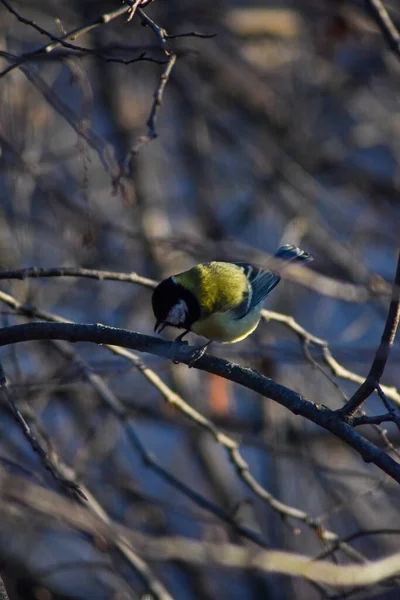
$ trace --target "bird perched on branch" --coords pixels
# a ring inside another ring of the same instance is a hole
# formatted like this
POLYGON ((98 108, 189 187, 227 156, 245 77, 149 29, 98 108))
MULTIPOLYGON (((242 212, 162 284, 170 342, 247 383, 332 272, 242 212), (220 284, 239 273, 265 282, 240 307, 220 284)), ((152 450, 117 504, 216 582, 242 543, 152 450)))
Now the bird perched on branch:
MULTIPOLYGON (((271 271, 255 267, 247 263, 235 262, 221 262, 214 261, 199 264, 184 272, 172 276, 164 280, 155 288, 152 298, 152 304, 156 322, 154 331, 160 333, 167 325, 185 330, 174 341, 181 340, 188 332, 193 332, 208 339, 206 344, 194 350, 189 366, 193 365, 203 354, 212 341, 223 343, 233 343, 244 339, 256 329, 261 317, 262 304, 269 293, 274 289, 281 279, 279 275, 271 271)), ((282 261, 307 263, 312 260, 312 256, 294 245, 284 245, 277 250, 275 257, 282 261)))

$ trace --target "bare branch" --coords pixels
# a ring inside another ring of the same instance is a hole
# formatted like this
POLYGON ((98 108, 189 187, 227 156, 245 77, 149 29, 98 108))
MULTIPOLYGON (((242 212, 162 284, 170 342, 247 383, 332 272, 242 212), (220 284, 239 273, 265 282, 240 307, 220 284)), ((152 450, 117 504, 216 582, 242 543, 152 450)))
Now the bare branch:
POLYGON ((49 452, 42 446, 19 409, 8 386, 2 366, 0 365, 0 390, 8 405, 15 419, 20 426, 24 435, 29 442, 34 452, 38 454, 47 470, 50 471, 55 480, 59 482, 67 492, 74 495, 79 498, 86 500, 86 496, 82 491, 77 483, 71 478, 69 469, 62 466, 57 459, 52 458, 49 452))
POLYGON ((166 47, 167 39, 167 34, 166 30, 160 27, 139 8, 137 10, 137 15, 141 18, 143 25, 147 26, 153 30, 159 40, 160 46, 164 53, 167 59, 166 65, 160 77, 159 83, 154 93, 154 99, 146 125, 147 125, 148 131, 146 135, 139 138, 130 152, 131 157, 137 154, 142 147, 152 141, 157 137, 156 126, 158 114, 161 107, 165 88, 168 82, 173 68, 177 59, 177 55, 171 50, 166 47))
MULTIPOLYGON (((13 279, 24 280, 28 278, 67 277, 80 277, 98 280, 111 280, 139 284, 152 289, 157 285, 157 281, 146 278, 136 273, 122 273, 73 267, 67 267, 45 268, 34 267, 7 271, 0 271, 0 280, 13 279)), ((362 376, 347 369, 335 360, 330 350, 328 341, 320 338, 303 328, 292 316, 265 309, 261 312, 263 317, 267 321, 271 320, 280 323, 292 331, 307 344, 311 344, 321 349, 322 359, 335 376, 361 385, 365 381, 362 376)), ((400 393, 393 387, 382 385, 379 387, 387 397, 400 405, 400 393)))
POLYGON ((400 252, 399 254, 396 273, 393 286, 392 299, 390 304, 382 337, 369 373, 365 381, 355 393, 345 406, 337 412, 343 417, 352 417, 362 405, 369 396, 376 390, 380 383, 393 342, 395 337, 400 316, 400 252))
POLYGON ((153 288, 157 285, 156 281, 141 276, 136 273, 119 273, 107 271, 87 269, 77 267, 43 268, 33 267, 18 270, 6 271, 0 271, 0 280, 5 279, 15 279, 24 280, 28 278, 57 277, 79 277, 93 279, 101 281, 104 280, 111 280, 125 282, 136 283, 146 287, 153 288))
MULTIPOLYGON (((12 391, 8 386, 1 365, 0 366, 0 389, 5 397, 10 408, 15 418, 21 427, 24 434, 31 445, 34 451, 38 454, 44 465, 69 494, 73 493, 76 499, 78 500, 90 509, 92 513, 100 517, 105 523, 109 523, 109 517, 90 491, 84 484, 78 484, 76 480, 76 475, 72 469, 64 463, 54 449, 50 451, 45 449, 34 434, 15 402, 12 391)), ((155 576, 143 559, 138 556, 123 540, 116 540, 116 546, 125 558, 135 569, 146 583, 149 589, 157 600, 173 600, 170 595, 161 583, 155 576)))
MULTIPOLYGON (((388 290, 386 283, 382 284, 380 290, 375 290, 373 294, 371 290, 367 287, 348 283, 342 280, 334 279, 313 271, 306 266, 288 265, 283 265, 288 267, 282 270, 282 265, 282 261, 276 259, 272 256, 267 256, 268 267, 280 272, 281 278, 293 281, 299 285, 318 292, 323 295, 347 302, 364 304, 374 296, 390 296, 390 287, 388 290)), ((54 275, 47 275, 48 269, 34 268, 31 270, 25 269, 24 278, 29 277, 39 277, 56 276, 54 275), (30 274, 30 272, 34 273, 34 269, 39 271, 41 275, 30 274)), ((0 277, 5 279, 10 278, 21 278, 18 270, 0 272, 0 277)), ((255 263, 262 265, 266 262, 266 255, 260 253, 253 257, 255 263)), ((231 255, 238 252, 237 245, 226 248, 226 254, 231 255)), ((169 244, 175 247, 180 243, 174 240, 169 244)), ((159 239, 157 243, 166 243, 165 239, 159 239)), ((86 141, 95 147, 91 140, 86 141)), ((84 271, 89 274, 91 270, 87 269, 84 271)), ((55 270, 60 268, 56 267, 49 270, 55 270)), ((238 250, 242 253, 240 245, 238 250)))
POLYGON ((366 0, 366 3, 375 20, 382 32, 390 49, 397 57, 400 61, 400 34, 381 0, 366 0))
MULTIPOLYGON (((328 341, 320 338, 314 335, 302 327, 292 316, 264 309, 262 313, 263 318, 267 320, 272 320, 282 324, 296 334, 302 340, 307 344, 311 344, 321 349, 322 358, 325 363, 330 369, 333 375, 351 382, 361 384, 364 382, 364 378, 356 373, 347 369, 337 362, 330 350, 328 341)), ((394 387, 380 385, 380 388, 388 398, 400 405, 400 392, 394 387)))
POLYGON ((15 62, 0 73, 0 78, 4 76, 25 63, 42 54, 47 54, 51 52, 55 49, 61 46, 75 50, 85 51, 90 54, 90 49, 82 48, 68 42, 66 40, 75 39, 97 27, 106 24, 112 20, 128 12, 131 7, 125 6, 109 13, 105 13, 101 15, 96 19, 90 23, 66 33, 64 36, 55 36, 32 21, 21 16, 7 0, 0 0, 7 10, 8 10, 21 22, 34 28, 40 33, 50 38, 52 42, 40 47, 33 51, 25 54, 20 57, 15 59, 15 62))
POLYGON ((210 39, 216 37, 217 34, 204 34, 194 31, 190 31, 192 32, 188 32, 179 34, 169 34, 165 35, 166 39, 173 39, 189 37, 197 37, 203 39, 210 39))
MULTIPOLYGON (((342 417, 340 413, 328 409, 324 406, 315 404, 294 391, 262 375, 253 369, 245 368, 217 357, 206 354, 196 362, 196 368, 218 375, 243 386, 277 402, 295 414, 303 416, 337 436, 358 452, 364 461, 373 463, 400 484, 400 465, 384 452, 358 434, 342 417)), ((29 341, 51 339, 61 339, 73 342, 89 342, 134 349, 174 360, 189 365, 193 349, 185 344, 172 343, 153 337, 122 329, 113 328, 98 324, 94 325, 62 323, 48 323, 34 322, 27 324, 6 327, 0 330, 0 346, 29 341)), ((191 412, 195 409, 189 408, 185 410, 191 412)))
MULTIPOLYGON (((280 551, 263 550, 259 551, 230 543, 218 544, 181 537, 156 537, 129 529, 109 520, 105 521, 95 514, 47 490, 15 476, 10 476, 0 468, 0 495, 3 508, 6 512, 11 503, 21 505, 33 513, 45 514, 48 519, 56 520, 78 531, 82 531, 94 538, 102 537, 112 545, 119 543, 151 560, 162 561, 179 560, 186 564, 215 566, 239 569, 253 569, 267 573, 273 572, 305 578, 312 581, 322 582, 334 587, 344 586, 349 587, 374 584, 398 574, 400 554, 396 554, 364 564, 335 565, 328 561, 314 560, 309 556, 280 551)), ((160 600, 171 598, 163 589, 153 586, 152 593, 160 600)))
POLYGON ((352 423, 353 427, 364 425, 378 425, 385 422, 393 422, 393 418, 390 413, 386 413, 386 414, 374 416, 369 416, 365 415, 358 417, 353 418, 352 423))
MULTIPOLYGON (((112 352, 129 360, 140 372, 157 390, 170 405, 174 407, 197 425, 202 427, 212 434, 216 442, 225 447, 239 475, 248 487, 274 510, 283 517, 296 519, 306 524, 321 539, 327 542, 338 540, 337 534, 322 526, 318 518, 314 518, 306 512, 282 502, 276 498, 264 487, 257 480, 250 472, 247 463, 240 454, 239 444, 220 430, 200 413, 186 403, 184 399, 170 389, 153 370, 149 368, 134 354, 124 348, 106 344, 105 347, 112 352)), ((229 524, 240 534, 263 546, 264 542, 258 535, 236 522, 234 515, 226 513, 219 507, 195 492, 158 464, 154 457, 149 454, 130 425, 128 425, 128 434, 132 442, 141 455, 144 462, 202 507, 229 524)), ((53 322, 61 323, 65 321, 60 317, 46 311, 42 311, 21 303, 11 296, 0 291, 0 300, 9 306, 29 316, 35 316, 53 322)), ((115 396, 110 394, 96 375, 87 373, 87 377, 117 416, 125 422, 128 415, 124 407, 115 396)), ((353 559, 361 562, 365 560, 362 554, 350 546, 343 544, 340 549, 353 559)), ((85 368, 82 359, 79 363, 85 368)), ((64 346, 62 352, 67 352, 64 346)))

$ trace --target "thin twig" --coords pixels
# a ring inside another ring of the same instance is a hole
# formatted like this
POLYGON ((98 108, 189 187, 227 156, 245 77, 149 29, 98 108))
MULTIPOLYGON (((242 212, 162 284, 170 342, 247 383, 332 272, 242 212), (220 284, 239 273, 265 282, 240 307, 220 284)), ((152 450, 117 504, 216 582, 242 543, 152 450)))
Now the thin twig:
POLYGON ((134 6, 136 11, 137 6, 139 6, 142 8, 144 8, 153 2, 155 0, 139 0, 139 3, 138 0, 123 0, 124 3, 128 5, 132 9, 134 6))
POLYGON ((14 507, 14 516, 16 505, 24 504, 30 511, 47 512, 47 518, 58 518, 76 529, 95 537, 109 540, 110 544, 119 550, 126 560, 144 582, 151 597, 157 600, 175 600, 165 586, 135 549, 133 545, 127 528, 113 523, 111 519, 87 488, 83 486, 86 498, 81 505, 59 495, 44 487, 33 484, 25 478, 9 474, 4 468, 0 468, 0 494, 2 509, 7 508, 7 503, 12 502, 14 507), (112 538, 107 534, 113 529, 112 538))
POLYGON ((396 424, 398 430, 400 431, 400 418, 393 407, 391 405, 388 398, 383 390, 381 385, 378 384, 376 390, 384 405, 388 412, 391 416, 392 417, 392 421, 396 424))
POLYGON ((160 47, 165 55, 167 60, 166 66, 161 74, 159 82, 153 97, 153 102, 148 119, 146 123, 148 130, 146 135, 140 137, 130 152, 131 157, 136 155, 143 146, 149 143, 157 137, 156 127, 158 114, 161 107, 165 88, 168 82, 173 68, 177 59, 177 55, 170 49, 166 46, 168 35, 165 29, 161 28, 140 9, 137 9, 137 15, 141 18, 143 25, 148 26, 156 35, 160 43, 160 47))
POLYGON ((0 280, 11 279, 24 280, 28 278, 75 277, 79 277, 93 279, 101 281, 104 280, 110 280, 140 284, 146 287, 153 288, 157 285, 156 281, 141 276, 134 272, 128 273, 120 273, 108 271, 88 269, 76 267, 44 268, 33 267, 24 269, 5 271, 0 271, 0 280))
POLYGON ((377 388, 380 384, 380 380, 383 374, 390 351, 395 337, 400 316, 400 252, 399 254, 393 287, 392 298, 389 308, 380 344, 376 352, 375 357, 367 377, 360 387, 346 404, 346 405, 337 411, 342 418, 351 417, 356 413, 365 401, 377 388))
POLYGON ((130 5, 129 6, 128 18, 127 21, 129 22, 132 20, 135 14, 137 9, 140 5, 144 5, 144 0, 125 0, 125 3, 130 5))
POLYGON ((382 0, 366 0, 367 5, 374 18, 382 32, 390 49, 397 57, 400 61, 400 34, 386 9, 381 1, 382 0))
POLYGON ((203 39, 209 39, 213 38, 217 36, 217 34, 203 34, 195 31, 191 31, 191 32, 182 33, 178 34, 166 34, 166 39, 173 39, 189 37, 197 37, 203 39))
POLYGON ((310 340, 304 339, 302 345, 304 354, 306 358, 314 368, 318 370, 332 385, 345 402, 347 401, 347 397, 340 386, 335 380, 331 374, 321 365, 319 363, 312 355, 310 348, 310 340))
MULTIPOLYGON (((52 449, 51 453, 44 449, 37 438, 32 431, 15 402, 12 391, 8 385, 1 364, 0 365, 0 389, 5 397, 10 408, 15 418, 20 425, 25 436, 28 440, 32 448, 40 457, 44 465, 51 473, 56 480, 71 494, 71 493, 94 513, 100 517, 105 523, 109 523, 109 517, 86 486, 76 481, 76 475, 72 468, 66 465, 57 453, 52 449)), ((139 574, 157 600, 174 600, 168 592, 161 582, 157 579, 143 559, 137 555, 126 541, 118 539, 116 542, 116 546, 127 560, 139 574)))
MULTIPOLYGON (((75 53, 82 53, 86 56, 95 56, 106 62, 114 62, 128 65, 137 62, 150 62, 168 66, 169 60, 161 61, 147 55, 145 47, 137 57, 128 59, 104 55, 100 49, 95 49, 79 46, 67 40, 75 40, 79 37, 102 25, 106 24, 124 14, 129 13, 128 22, 132 19, 139 7, 143 8, 154 0, 131 0, 126 1, 127 6, 122 7, 113 11, 101 15, 88 24, 74 29, 61 36, 55 35, 32 20, 24 17, 6 0, 0 0, 3 5, 22 23, 33 28, 41 34, 46 36, 52 41, 30 52, 25 53, 18 57, 14 57, 10 54, 1 51, 2 56, 14 62, 0 72, 0 78, 8 74, 28 62, 48 55, 60 46, 75 53)), ((198 32, 192 31, 185 33, 170 35, 164 34, 164 40, 182 37, 197 37, 205 39, 212 38, 216 34, 202 34, 198 32)), ((147 24, 153 23, 156 27, 162 31, 151 19, 142 13, 142 17, 148 20, 147 24)))
POLYGON ((159 113, 161 107, 166 86, 170 78, 171 73, 178 57, 175 52, 167 47, 167 31, 152 20, 140 7, 135 10, 141 20, 143 25, 148 27, 154 32, 158 39, 160 48, 165 56, 166 62, 155 91, 153 95, 153 101, 146 124, 147 128, 147 133, 139 137, 136 142, 127 154, 121 166, 118 174, 114 179, 113 183, 114 191, 121 187, 121 182, 124 177, 131 177, 132 165, 132 161, 142 148, 158 137, 156 126, 159 113))
POLYGON ((24 54, 20 57, 15 59, 15 62, 0 73, 1 78, 25 63, 42 54, 48 54, 54 49, 60 46, 73 50, 87 53, 88 54, 96 52, 70 43, 65 40, 74 39, 83 34, 98 26, 106 23, 111 20, 129 11, 129 7, 124 7, 106 15, 102 15, 94 22, 87 26, 79 28, 67 33, 63 36, 56 36, 33 21, 22 16, 15 10, 7 0, 0 0, 5 7, 21 22, 26 25, 30 26, 37 30, 40 34, 47 36, 52 42, 41 47, 31 52, 24 54))
POLYGON ((389 413, 375 416, 368 416, 364 415, 359 417, 354 417, 352 421, 353 428, 354 427, 365 425, 377 425, 381 424, 385 422, 393 422, 393 416, 389 413))
MULTIPOLYGON (((145 466, 149 467, 171 485, 175 487, 202 508, 228 524, 233 528, 236 533, 263 547, 268 546, 261 536, 251 529, 241 525, 230 512, 227 512, 188 486, 174 475, 159 464, 154 455, 147 450, 134 429, 129 417, 129 412, 99 375, 93 372, 86 362, 72 347, 64 342, 56 342, 58 351, 65 357, 77 363, 87 381, 91 384, 102 399, 118 418, 125 428, 133 446, 138 452, 145 466)), ((143 370, 148 368, 140 361, 143 370)), ((131 352, 131 358, 137 359, 135 355, 131 352)), ((134 364, 138 368, 139 358, 134 364)))
MULTIPOLYGON (((301 326, 292 316, 264 309, 261 314, 266 321, 271 320, 280 323, 292 331, 304 342, 320 348, 322 355, 322 359, 336 377, 355 383, 361 384, 365 381, 362 376, 347 369, 337 362, 330 351, 328 341, 320 338, 314 335, 301 326)), ((386 396, 395 402, 400 406, 400 392, 394 387, 380 385, 386 396)))
MULTIPOLYGON (((314 358, 309 349, 310 343, 320 348, 324 362, 329 366, 333 375, 342 377, 353 381, 358 378, 361 384, 364 379, 352 372, 348 371, 336 362, 331 353, 327 342, 309 333, 296 322, 292 317, 269 311, 262 311, 265 313, 271 313, 269 317, 272 321, 275 315, 276 320, 284 324, 290 329, 296 332, 302 342, 303 351, 308 361, 326 377, 339 393, 344 401, 347 402, 348 398, 337 383, 314 358)), ((366 416, 363 411, 359 411, 361 416, 353 419, 351 423, 353 427, 361 425, 372 425, 382 439, 387 448, 400 457, 400 453, 387 436, 387 430, 380 427, 380 423, 389 421, 394 422, 400 428, 400 418, 389 404, 381 386, 378 386, 377 393, 385 399, 384 402, 387 409, 388 413, 374 417, 366 416)), ((393 388, 387 388, 390 394, 394 393, 394 400, 398 394, 397 390, 393 388)), ((266 314, 262 315, 267 318, 266 314)))
MULTIPOLYGON (((362 537, 381 535, 400 535, 400 529, 392 528, 394 529, 382 528, 383 529, 365 530, 358 531, 343 537, 341 540, 343 542, 349 543, 362 537)), ((324 551, 319 554, 315 557, 315 560, 320 560, 325 558, 331 555, 332 551, 335 551, 339 549, 334 543, 332 549, 324 551)))
MULTIPOLYGON (((46 519, 60 523, 95 538, 105 539, 109 544, 114 545, 116 540, 120 543, 153 561, 177 561, 188 564, 239 569, 255 570, 267 573, 275 572, 321 582, 337 587, 342 586, 353 587, 357 585, 368 585, 379 582, 398 574, 400 553, 393 554, 362 565, 358 564, 336 565, 326 561, 315 561, 312 557, 291 552, 271 550, 260 550, 226 542, 221 544, 180 536, 155 536, 125 527, 109 519, 105 520, 83 507, 78 506, 48 490, 0 470, 0 497, 2 506, 6 510, 11 506, 15 509, 15 505, 29 508, 29 517, 33 514, 46 515, 46 519)), ((155 594, 156 598, 161 598, 161 594, 155 594)))
MULTIPOLYGON (((168 591, 164 585, 141 556, 136 552, 131 543, 124 535, 117 535, 115 539, 115 545, 125 558, 138 573, 147 586, 149 590, 156 600, 175 600, 168 591)), ((87 488, 84 488, 87 498, 87 505, 93 515, 96 515, 107 526, 111 526, 111 520, 109 516, 96 499, 87 488)))
POLYGON ((62 46, 76 50, 81 48, 67 42, 67 40, 76 39, 81 36, 97 27, 108 23, 114 19, 128 12, 131 7, 125 6, 108 13, 104 13, 90 23, 86 25, 76 28, 59 37, 51 34, 46 30, 42 28, 32 21, 21 16, 10 4, 7 0, 0 0, 5 7, 21 22, 30 26, 34 27, 42 34, 53 40, 52 42, 44 45, 29 53, 24 54, 20 57, 15 59, 15 62, 0 73, 0 78, 6 75, 15 69, 34 58, 42 54, 48 54, 58 47, 62 46))
POLYGON ((86 500, 86 497, 79 486, 70 475, 70 469, 66 466, 61 466, 58 460, 54 460, 54 456, 50 458, 50 454, 42 446, 16 404, 13 394, 9 387, 1 363, 0 365, 0 389, 5 400, 15 419, 20 426, 24 435, 29 442, 33 450, 41 459, 45 467, 69 494, 73 494, 75 497, 86 500))

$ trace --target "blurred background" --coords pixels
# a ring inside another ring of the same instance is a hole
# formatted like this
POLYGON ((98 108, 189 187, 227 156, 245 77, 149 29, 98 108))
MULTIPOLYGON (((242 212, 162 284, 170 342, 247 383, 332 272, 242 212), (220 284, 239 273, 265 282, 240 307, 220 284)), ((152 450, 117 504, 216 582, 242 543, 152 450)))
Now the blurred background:
MULTIPOLYGON (((222 0, 156 0, 143 11, 171 35, 197 32, 215 37, 184 36, 166 40, 177 59, 166 86, 156 123, 157 138, 130 155, 143 135, 166 58, 153 29, 143 26, 138 13, 128 23, 126 13, 72 41, 92 53, 59 47, 46 54, 23 57, 51 41, 32 27, 32 21, 57 37, 121 9, 120 1, 16 0, 7 4, 27 20, 23 23, 0 1, 0 72, 20 60, 20 65, 0 77, 0 269, 31 267, 81 267, 138 274, 157 280, 208 259, 249 260, 264 267, 279 244, 295 243, 314 255, 302 281, 285 278, 267 301, 266 308, 291 315, 309 332, 327 341, 336 360, 347 369, 366 377, 383 329, 399 243, 400 61, 388 48, 364 2, 329 0, 258 1, 222 0), (143 52, 154 61, 128 62, 143 52)), ((255 545, 143 460, 147 451, 157 464, 262 540, 266 546, 317 556, 332 548, 317 529, 283 515, 251 491, 240 479, 224 447, 170 405, 134 360, 110 353, 106 348, 48 341, 2 348, 0 358, 18 405, 38 439, 70 468, 114 521, 151 534, 255 545), (124 416, 111 408, 116 401, 124 416)), ((147 354, 139 357, 174 391, 239 443, 251 472, 275 498, 310 515, 340 538, 363 531, 350 545, 355 553, 338 550, 328 555, 336 563, 377 558, 398 549, 398 536, 385 534, 399 522, 397 485, 328 433, 270 401, 219 378, 147 354)), ((7 516, 0 529, 2 573, 11 598, 155 598, 146 581, 123 555, 46 519, 7 516)), ((44 310, 65 320, 122 327, 149 334, 153 331, 150 288, 129 283, 60 277, 3 281, 1 301, 2 325, 44 319, 44 310)), ((306 360, 302 339, 274 320, 263 322, 251 337, 237 345, 212 347, 212 353, 255 368, 318 403, 338 409, 357 386, 340 378, 329 379, 317 347, 306 360)), ((285 577, 153 561, 149 565, 173 598, 181 600, 347 598, 350 594, 285 577)), ((0 426, 0 464, 10 472, 65 494, 47 471, 3 403, 0 426)), ((361 433, 395 456, 400 432, 389 426, 387 434, 368 425, 361 433)), ((370 589, 351 591, 351 598, 398 599, 396 580, 370 589)), ((395 342, 383 383, 399 387, 400 344, 395 342)), ((369 398, 365 409, 369 415, 386 412, 379 398, 369 398)), ((395 23, 400 24, 400 11, 396 2, 385 3, 395 23)))

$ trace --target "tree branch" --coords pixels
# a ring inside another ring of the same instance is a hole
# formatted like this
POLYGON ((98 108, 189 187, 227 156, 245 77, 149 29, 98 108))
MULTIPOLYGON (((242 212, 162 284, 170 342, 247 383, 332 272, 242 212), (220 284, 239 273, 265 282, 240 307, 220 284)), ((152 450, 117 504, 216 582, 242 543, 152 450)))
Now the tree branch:
POLYGON ((393 422, 393 416, 389 413, 380 415, 374 416, 361 415, 363 416, 353 418, 352 423, 353 427, 365 425, 379 425, 386 422, 393 422))
POLYGON ((142 147, 149 143, 157 137, 156 125, 159 112, 162 104, 164 92, 172 71, 177 59, 177 55, 172 50, 167 48, 167 39, 168 35, 166 30, 162 28, 146 15, 142 9, 137 8, 137 13, 141 20, 144 26, 148 26, 156 35, 159 41, 162 50, 166 58, 166 64, 160 77, 158 85, 153 96, 153 101, 148 119, 146 123, 148 131, 146 135, 140 137, 129 152, 128 161, 139 152, 142 147))
POLYGON ((400 253, 399 253, 395 278, 392 293, 392 298, 387 316, 385 325, 380 344, 376 352, 375 357, 367 377, 365 381, 345 405, 336 412, 343 418, 352 417, 360 408, 365 401, 378 387, 385 368, 388 357, 395 337, 400 316, 400 253))
MULTIPOLYGON (((153 370, 149 368, 132 352, 121 347, 113 345, 104 345, 109 351, 130 361, 171 406, 175 407, 178 411, 197 425, 203 428, 213 435, 216 442, 225 448, 240 477, 253 493, 259 497, 283 518, 291 518, 299 520, 308 526, 318 537, 326 542, 336 542, 338 535, 327 528, 321 526, 320 520, 297 508, 281 501, 263 487, 250 471, 248 465, 241 455, 239 446, 237 442, 222 432, 210 421, 186 403, 184 399, 170 389, 153 370)), ((252 531, 236 522, 234 515, 228 513, 193 490, 169 472, 165 470, 145 448, 129 423, 127 431, 131 441, 139 452, 145 464, 151 467, 162 477, 177 488, 200 506, 231 525, 239 534, 250 539, 259 545, 265 545, 263 539, 252 531)), ((57 315, 23 304, 11 296, 0 291, 0 301, 14 309, 30 317, 34 317, 57 323, 62 323, 66 321, 57 315)), ((108 405, 125 424, 128 416, 126 409, 119 401, 117 397, 105 388, 104 382, 100 383, 98 375, 90 373, 89 378, 108 405)), ((351 558, 360 562, 365 562, 364 556, 349 545, 343 544, 339 548, 351 558)), ((71 356, 73 351, 69 350, 67 355, 71 356)), ((99 273, 91 270, 90 274, 99 273)), ((80 364, 85 368, 80 359, 80 364)), ((65 345, 63 351, 65 355, 65 345)))
POLYGON ((76 267, 44 268, 33 267, 16 270, 0 271, 0 280, 13 279, 24 280, 28 278, 45 278, 62 277, 79 277, 98 280, 109 280, 133 283, 142 285, 151 288, 156 288, 157 282, 148 278, 141 276, 134 272, 128 273, 121 273, 108 271, 88 269, 76 267))
MULTIPOLYGON (((253 369, 245 368, 217 357, 206 354, 196 362, 195 368, 218 375, 243 386, 275 401, 297 415, 303 416, 337 436, 358 452, 365 462, 372 462, 400 484, 400 465, 383 451, 357 433, 342 417, 340 413, 315 404, 296 392, 262 375, 253 369)), ((34 322, 0 329, 0 346, 29 341, 52 339, 61 339, 73 342, 88 342, 118 346, 134 349, 189 364, 191 359, 193 348, 183 343, 179 344, 164 341, 155 337, 136 333, 131 331, 98 325, 59 323, 48 323, 34 322)))
MULTIPOLYGON (((212 542, 179 536, 154 536, 135 530, 130 529, 109 519, 104 520, 96 514, 22 478, 8 475, 4 470, 0 470, 0 498, 2 507, 6 513, 17 506, 26 511, 30 519, 35 515, 45 515, 47 521, 60 523, 77 531, 85 533, 95 539, 105 539, 111 545, 123 544, 129 549, 153 561, 172 561, 177 560, 186 564, 239 569, 255 569, 260 572, 269 573, 274 572, 303 578, 324 583, 334 587, 344 586, 349 587, 371 585, 398 574, 400 552, 362 565, 358 564, 337 565, 327 561, 314 560, 309 556, 289 552, 270 550, 261 550, 230 543, 217 544, 212 542)), ((152 590, 156 598, 164 600, 171 597, 157 586, 157 594, 152 590)))
POLYGON ((130 6, 121 7, 109 13, 104 13, 90 23, 68 32, 64 35, 59 37, 55 36, 32 21, 21 16, 11 5, 7 0, 0 0, 3 5, 10 12, 21 22, 25 24, 33 27, 40 33, 49 37, 52 41, 40 47, 33 51, 16 58, 14 63, 0 72, 0 78, 4 76, 32 59, 44 54, 48 54, 60 46, 74 50, 81 49, 74 44, 68 43, 67 40, 75 39, 84 34, 99 26, 106 24, 112 20, 130 11, 130 6))
POLYGON ((14 418, 21 428, 24 435, 29 442, 33 450, 39 457, 42 461, 45 467, 52 475, 57 482, 61 484, 65 491, 76 498, 87 500, 85 495, 80 488, 72 476, 72 471, 67 466, 62 464, 54 450, 46 450, 35 434, 19 408, 15 399, 13 391, 9 386, 1 362, 0 364, 0 393, 14 418))
POLYGON ((392 20, 388 12, 381 1, 382 0, 366 0, 366 3, 381 31, 390 49, 400 61, 400 34, 392 20))
MULTIPOLYGON (((265 309, 261 313, 263 318, 267 321, 271 320, 282 324, 297 335, 305 344, 314 346, 321 349, 322 359, 324 363, 328 366, 334 376, 344 379, 351 382, 361 384, 364 382, 364 378, 360 375, 343 367, 334 357, 329 347, 329 342, 314 335, 300 325, 292 316, 265 309)), ((394 387, 379 385, 386 396, 395 402, 400 406, 400 392, 394 387)))
MULTIPOLYGON (((135 273, 124 273, 74 267, 56 267, 50 268, 33 267, 6 271, 0 271, 0 280, 13 279, 24 280, 30 278, 81 277, 100 281, 107 280, 124 282, 142 285, 149 288, 155 288, 158 282, 135 273)), ((292 316, 265 309, 260 313, 266 321, 272 320, 281 324, 292 331, 303 341, 321 349, 322 359, 336 377, 347 380, 360 385, 365 381, 361 375, 347 369, 337 362, 330 350, 328 341, 319 338, 302 327, 292 316)), ((400 394, 395 387, 380 385, 381 389, 387 397, 400 405, 400 394)))

